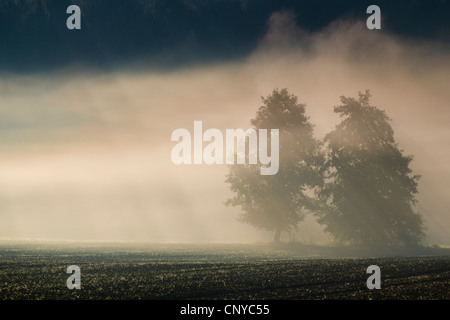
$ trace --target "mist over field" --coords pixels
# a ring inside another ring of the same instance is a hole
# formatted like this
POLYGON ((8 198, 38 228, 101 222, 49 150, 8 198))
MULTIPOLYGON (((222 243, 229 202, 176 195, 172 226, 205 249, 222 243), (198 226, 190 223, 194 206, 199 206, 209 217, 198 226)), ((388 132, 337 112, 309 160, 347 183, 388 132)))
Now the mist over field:
MULTIPOLYGON (((413 156, 412 171, 422 176, 419 181, 418 208, 427 223, 425 244, 450 245, 450 168, 450 89, 450 51, 447 43, 404 37, 384 31, 368 32, 364 19, 338 19, 317 31, 307 31, 298 26, 293 11, 276 11, 270 16, 265 34, 250 53, 233 60, 180 66, 166 70, 147 68, 145 63, 137 60, 127 66, 103 71, 72 65, 42 73, 22 74, 3 71, 0 76, 0 239, 40 239, 85 241, 213 242, 247 242, 270 241, 273 234, 254 229, 237 221, 240 209, 227 207, 223 203, 233 195, 225 181, 227 165, 173 165, 170 156, 174 143, 170 141, 171 132, 179 127, 193 131, 194 120, 202 120, 204 129, 250 128, 250 122, 261 103, 261 96, 267 96, 275 88, 287 88, 305 104, 317 138, 323 138, 340 120, 333 110, 342 95, 353 97, 370 88, 372 104, 387 112, 401 149, 413 156)), ((331 239, 312 217, 307 217, 296 232, 282 238, 321 244, 330 243, 331 239)))

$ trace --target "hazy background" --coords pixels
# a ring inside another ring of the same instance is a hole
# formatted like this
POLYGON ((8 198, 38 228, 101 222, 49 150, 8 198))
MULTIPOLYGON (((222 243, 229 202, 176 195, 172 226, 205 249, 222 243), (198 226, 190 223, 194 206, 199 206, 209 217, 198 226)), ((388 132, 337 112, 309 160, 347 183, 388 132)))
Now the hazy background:
MULTIPOLYGON (((0 239, 29 239, 178 242, 224 242, 269 241, 273 236, 238 222, 239 209, 226 207, 222 204, 231 194, 225 181, 226 165, 176 166, 170 160, 170 150, 176 144, 170 141, 172 130, 186 128, 193 132, 193 120, 203 120, 203 128, 248 128, 261 102, 261 96, 267 96, 275 88, 286 88, 304 103, 317 137, 321 138, 339 122, 339 117, 333 113, 333 106, 338 105, 340 95, 357 96, 359 91, 371 89, 373 105, 385 110, 391 118, 397 141, 406 154, 415 155, 411 168, 422 177, 419 183, 418 208, 427 222, 427 243, 450 244, 450 168, 450 52, 447 40, 391 32, 387 29, 369 31, 365 25, 365 8, 359 18, 345 15, 320 20, 326 25, 307 28, 300 26, 296 9, 271 11, 264 21, 261 35, 255 32, 253 46, 227 59, 222 57, 176 64, 162 68, 149 66, 150 57, 144 54, 114 68, 97 68, 92 60, 47 66, 42 70, 4 67, 0 75, 0 239)), ((299 232, 283 238, 326 244, 330 239, 311 217, 299 226, 299 232)), ((1 55, 0 65, 7 66, 7 55, 1 55)))

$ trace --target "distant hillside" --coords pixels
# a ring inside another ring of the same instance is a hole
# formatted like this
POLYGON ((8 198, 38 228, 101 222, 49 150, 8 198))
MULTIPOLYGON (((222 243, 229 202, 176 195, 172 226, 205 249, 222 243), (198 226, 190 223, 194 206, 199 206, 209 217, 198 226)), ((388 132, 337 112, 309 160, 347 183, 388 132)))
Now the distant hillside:
POLYGON ((171 68, 187 64, 236 59, 243 57, 253 50, 267 29, 267 21, 272 13, 283 9, 291 10, 296 14, 298 25, 308 31, 317 31, 337 19, 366 19, 365 10, 369 4, 379 4, 382 9, 383 27, 387 31, 411 37, 417 37, 450 42, 450 1, 380 1, 340 0, 336 1, 290 0, 103 0, 0 0, 0 71, 25 72, 37 72, 61 67, 73 62, 97 68, 113 68, 144 59, 150 67, 171 68), (66 8, 72 4, 80 5, 82 12, 82 30, 69 31, 66 27, 66 8))

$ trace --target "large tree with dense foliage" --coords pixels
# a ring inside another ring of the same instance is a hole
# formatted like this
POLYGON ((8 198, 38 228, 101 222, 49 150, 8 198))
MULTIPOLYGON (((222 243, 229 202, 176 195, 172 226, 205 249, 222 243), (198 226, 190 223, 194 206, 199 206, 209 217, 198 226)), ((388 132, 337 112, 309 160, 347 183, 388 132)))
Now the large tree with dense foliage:
POLYGON ((413 175, 410 166, 413 156, 407 156, 398 148, 389 119, 385 112, 369 104, 370 95, 367 90, 364 94, 360 93, 358 98, 341 97, 342 105, 335 107, 334 112, 338 113, 343 119, 334 130, 326 135, 327 160, 326 164, 327 174, 326 181, 320 195, 325 204, 320 212, 318 221, 326 226, 326 231, 330 232, 339 242, 357 243, 371 245, 413 244, 419 242, 424 236, 422 216, 414 210, 419 176, 413 175))
POLYGON ((263 104, 257 112, 256 117, 250 122, 255 129, 279 129, 279 148, 280 166, 276 175, 260 175, 259 165, 230 165, 226 181, 236 196, 226 201, 226 205, 239 206, 242 210, 239 220, 260 229, 275 232, 274 241, 278 242, 282 231, 293 231, 304 217, 305 213, 316 209, 317 203, 311 190, 321 184, 322 180, 320 172, 321 158, 319 152, 320 142, 313 137, 313 127, 305 113, 305 105, 298 102, 298 98, 289 93, 287 89, 273 90, 272 94, 262 99, 263 104))

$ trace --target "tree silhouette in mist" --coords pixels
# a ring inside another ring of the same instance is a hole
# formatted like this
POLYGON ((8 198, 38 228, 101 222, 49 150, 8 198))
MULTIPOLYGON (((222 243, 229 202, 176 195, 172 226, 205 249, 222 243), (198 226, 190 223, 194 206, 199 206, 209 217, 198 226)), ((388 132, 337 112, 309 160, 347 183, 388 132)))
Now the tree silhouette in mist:
POLYGON ((424 237, 423 222, 420 214, 414 211, 415 197, 419 176, 413 174, 409 166, 413 156, 405 156, 394 139, 394 133, 386 113, 369 104, 370 93, 367 91, 357 99, 341 96, 342 105, 335 107, 334 112, 338 113, 343 119, 334 130, 324 137, 327 151, 326 172, 326 181, 319 194, 321 199, 325 204, 318 213, 318 222, 326 226, 325 230, 333 235, 337 241, 370 245, 383 245, 416 244, 424 237))
MULTIPOLYGON (((229 185, 235 196, 227 201, 226 205, 240 207, 242 211, 239 220, 260 229, 274 232, 274 241, 278 243, 282 232, 295 230, 299 222, 303 220, 306 212, 317 209, 318 203, 311 190, 321 184, 323 180, 319 169, 323 162, 319 152, 320 142, 313 137, 313 127, 305 113, 305 105, 298 102, 298 98, 289 93, 287 89, 275 89, 267 98, 262 97, 263 104, 257 112, 256 116, 251 122, 255 129, 279 129, 279 145, 280 165, 277 175, 260 175, 259 165, 236 165, 230 166, 226 181, 229 185)), ((270 145, 270 134, 268 134, 268 145, 270 145)))

